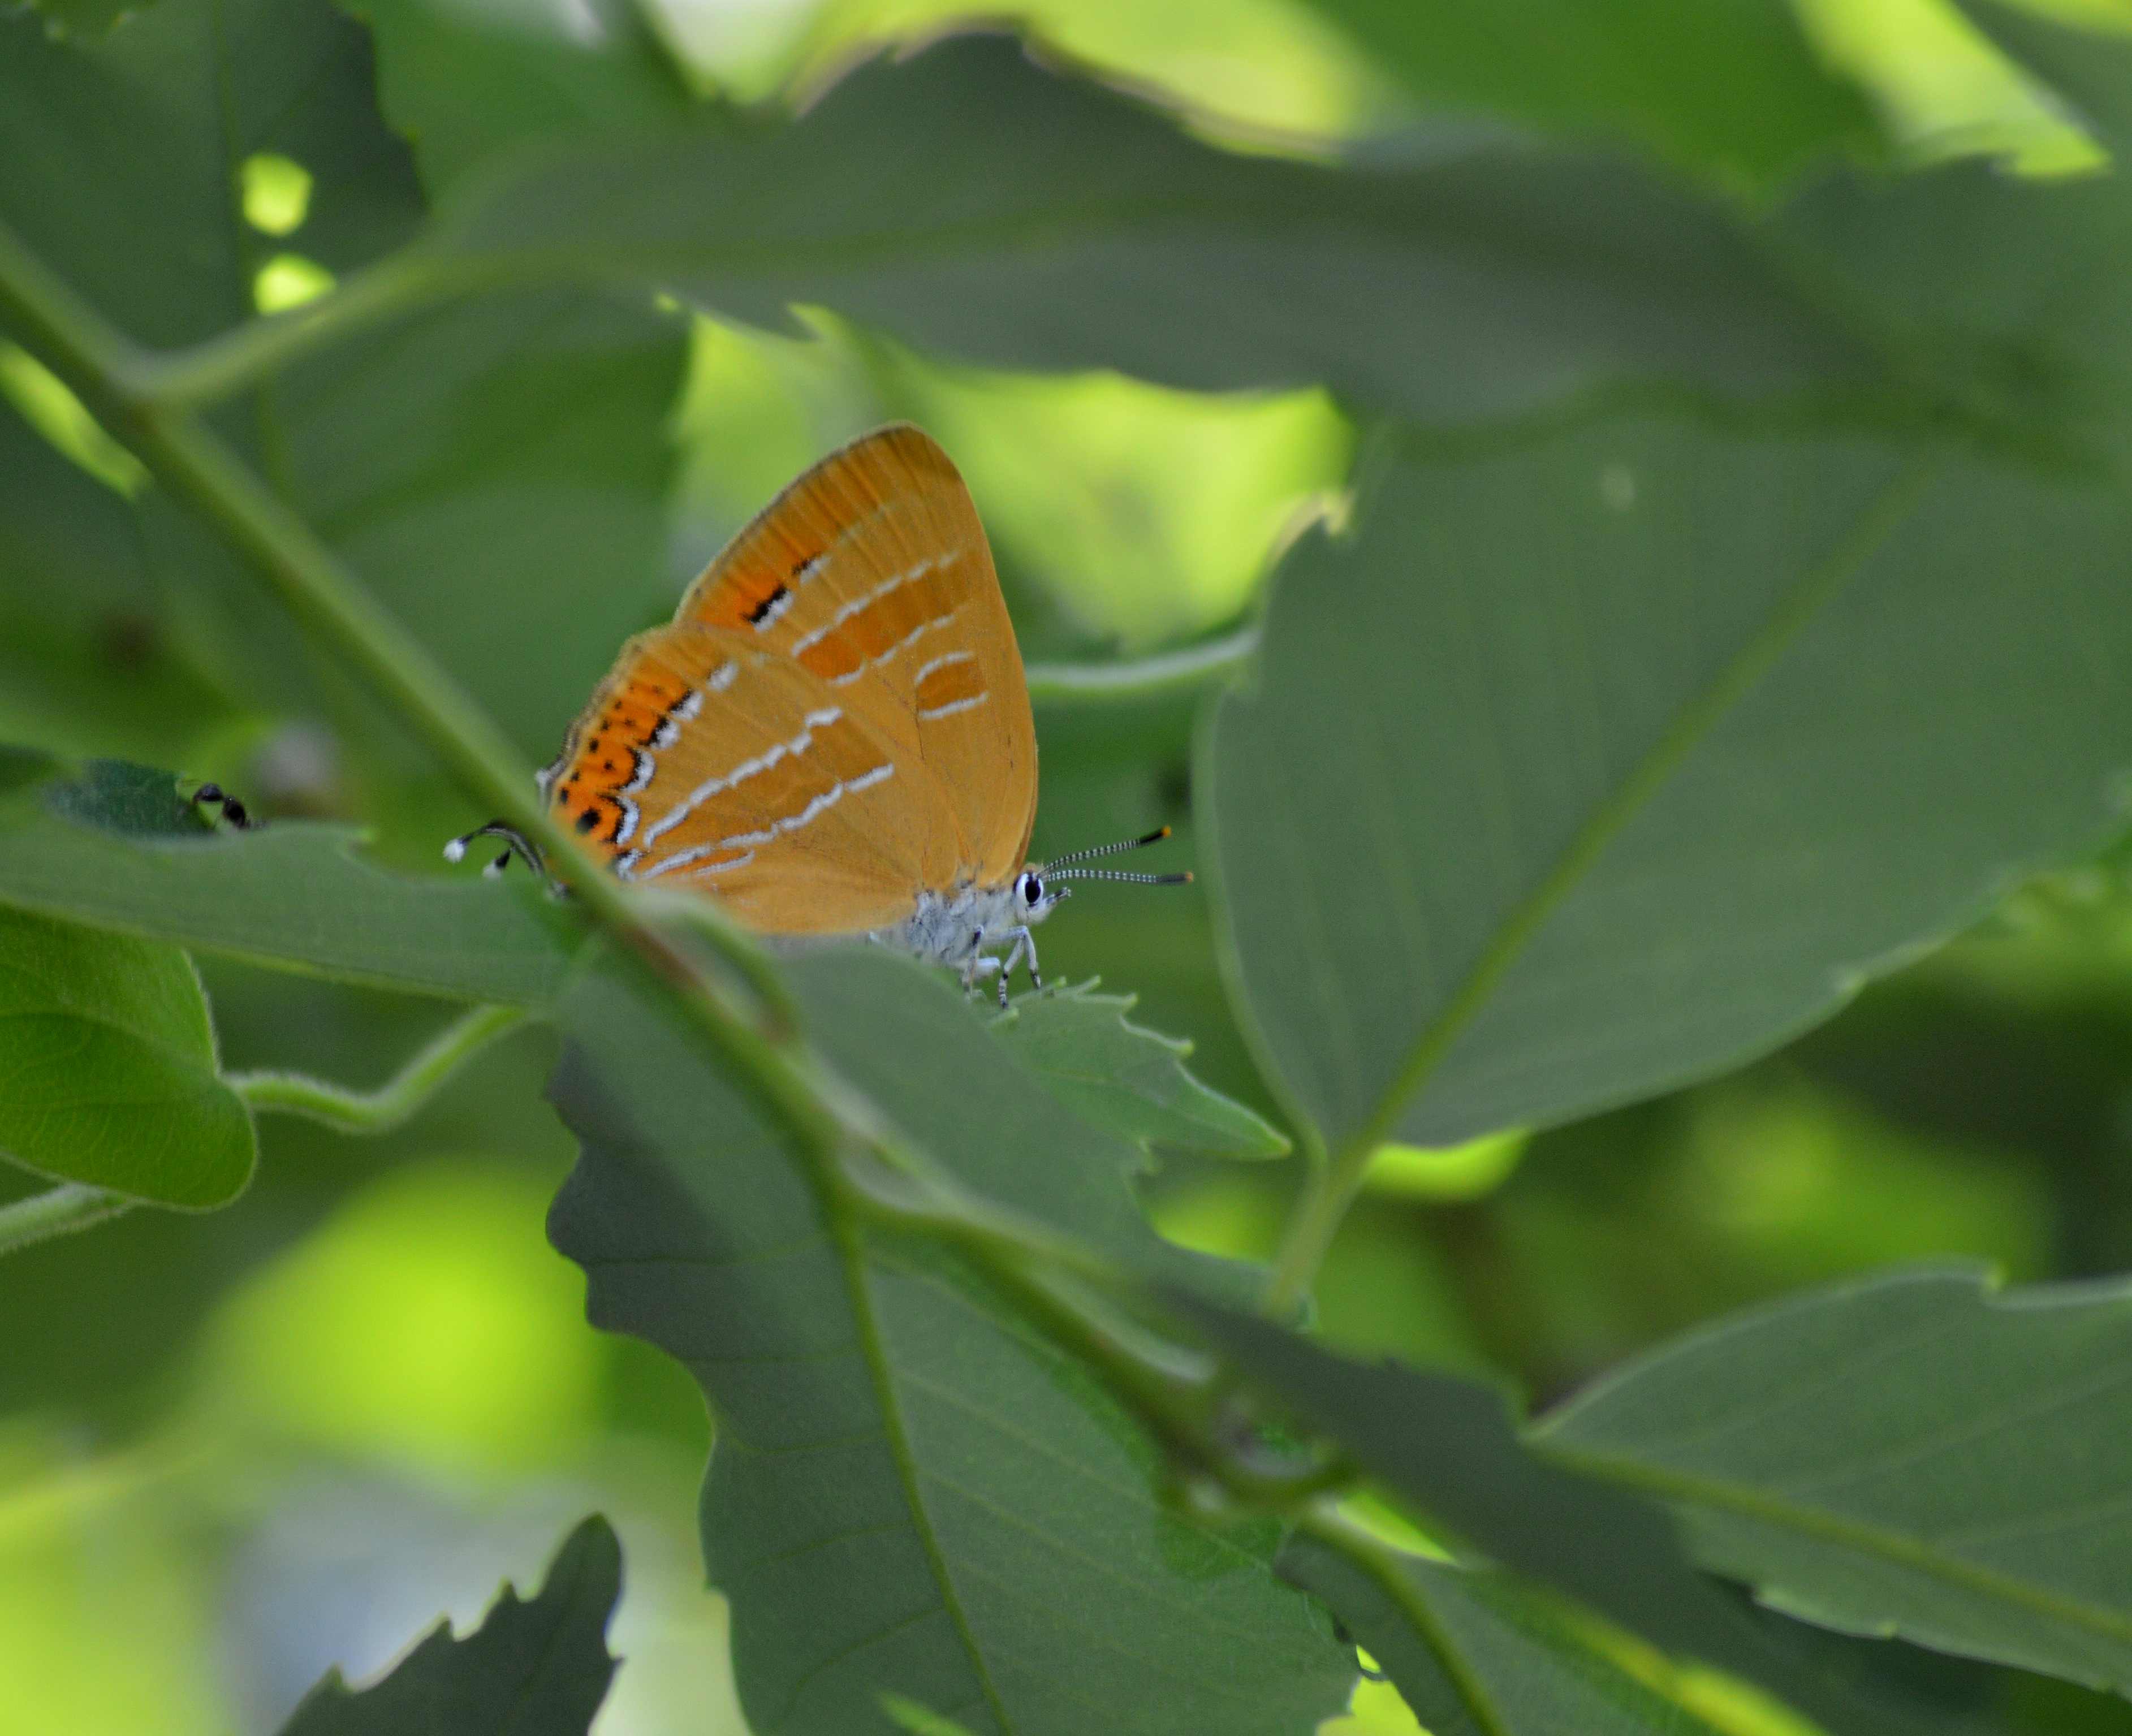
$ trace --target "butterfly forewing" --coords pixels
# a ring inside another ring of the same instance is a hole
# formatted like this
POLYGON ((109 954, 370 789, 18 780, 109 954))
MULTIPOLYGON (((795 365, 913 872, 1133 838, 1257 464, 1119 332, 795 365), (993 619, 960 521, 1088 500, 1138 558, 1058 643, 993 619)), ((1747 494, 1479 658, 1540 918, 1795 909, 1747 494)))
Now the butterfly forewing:
POLYGON ((1022 664, 980 521, 962 478, 937 444, 913 426, 880 429, 829 457, 791 486, 730 544, 685 597, 675 620, 747 635, 763 650, 791 659, 899 751, 918 755, 947 797, 954 866, 935 887, 966 879, 998 885, 1021 866, 1036 806, 1035 743, 1022 664))
POLYGON ((922 758, 875 728, 844 697, 792 659, 765 650, 748 635, 675 625, 632 640, 582 719, 551 778, 550 799, 566 822, 607 852, 624 879, 714 894, 750 924, 770 933, 838 933, 886 926, 909 915, 921 887, 946 884, 955 867, 953 820, 944 794, 922 758))

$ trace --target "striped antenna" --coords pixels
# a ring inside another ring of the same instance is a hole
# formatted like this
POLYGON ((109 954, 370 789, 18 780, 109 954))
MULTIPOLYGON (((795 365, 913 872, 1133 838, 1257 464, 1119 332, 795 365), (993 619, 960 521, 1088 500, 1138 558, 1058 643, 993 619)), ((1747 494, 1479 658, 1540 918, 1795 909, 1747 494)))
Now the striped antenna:
POLYGON ((1134 873, 1123 871, 1079 868, 1070 868, 1062 871, 1045 870, 1040 877, 1048 881, 1060 879, 1090 878, 1147 885, 1173 885, 1191 883, 1194 877, 1189 871, 1160 874, 1134 873))
POLYGON ((1132 851, 1163 841, 1172 836, 1172 828, 1166 824, 1142 837, 1069 853, 1042 867, 1039 871, 1044 880, 1089 878, 1150 885, 1188 884, 1194 878, 1189 871, 1164 874, 1147 874, 1073 867, 1065 866, 1120 852, 1132 851))

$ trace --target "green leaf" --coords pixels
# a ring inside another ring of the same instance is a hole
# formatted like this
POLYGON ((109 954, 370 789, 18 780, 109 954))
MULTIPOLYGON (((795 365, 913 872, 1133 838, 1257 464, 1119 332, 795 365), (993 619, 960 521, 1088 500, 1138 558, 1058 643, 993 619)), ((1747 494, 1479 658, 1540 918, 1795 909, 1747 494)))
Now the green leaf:
POLYGON ((174 776, 104 763, 70 779, 0 797, 0 904, 347 981, 455 998, 529 1005, 544 1000, 558 988, 576 940, 576 923, 523 882, 514 889, 464 875, 418 879, 372 869, 353 853, 362 836, 351 827, 280 821, 244 832, 209 833, 178 798, 174 776))
POLYGON ((638 141, 583 140, 573 151, 483 181, 451 204, 424 252, 397 267, 408 280, 552 273, 605 282, 632 277, 761 325, 782 325, 791 303, 823 304, 941 353, 1021 369, 1112 368, 1202 391, 1326 383, 1361 401, 1424 419, 1498 414, 1623 379, 1663 378, 1718 390, 1774 392, 1874 375, 1875 364, 1777 276, 1723 210, 1618 162, 1544 155, 1519 145, 1436 139, 1397 165, 1335 169, 1221 151, 1144 102, 1035 65, 1011 38, 972 35, 856 69, 794 122, 773 124, 720 110, 638 141))
MULTIPOLYGON (((686 323, 647 305, 553 285, 403 318, 283 374, 226 420, 225 432, 505 726, 533 765, 545 762, 623 638, 671 611, 665 501, 673 462, 665 425, 683 377, 686 323)), ((181 343, 242 324, 252 312, 254 273, 283 242, 252 234, 236 210, 242 162, 256 150, 287 151, 315 173, 310 216, 286 243, 348 271, 407 235, 421 220, 421 199, 405 147, 385 129, 372 96, 369 44, 362 29, 324 2, 169 0, 101 44, 53 41, 0 20, 0 213, 133 338, 181 343)), ((148 500, 149 530, 194 607, 217 611, 202 635, 234 650, 226 661, 265 707, 333 715, 343 742, 401 779, 416 764, 403 736, 269 610, 252 575, 152 523, 162 503, 148 500)), ((467 89, 502 89, 507 65, 461 75, 467 89)))
POLYGON ((1312 0, 1314 8, 1345 28, 1414 94, 1431 103, 1496 111, 1554 131, 1611 132, 1633 138, 1685 166, 1750 185, 1769 183, 1818 157, 1841 151, 1877 154, 1880 133, 1862 92, 1825 66, 1810 45, 1793 7, 1773 0, 1544 0, 1508 8, 1482 0, 1443 0, 1423 7, 1389 0, 1312 0))
POLYGON ((904 1696, 892 1694, 881 1695, 882 1708, 898 1725, 915 1736, 971 1736, 966 1726, 944 1718, 904 1696))
POLYGON ((683 377, 685 323, 598 297, 553 290, 481 300, 372 333, 284 376, 286 472, 305 511, 388 605, 505 727, 531 764, 545 764, 629 634, 671 615, 675 591, 665 569, 665 495, 674 460, 665 424, 683 377))
POLYGON ((2117 492, 1987 463, 1957 448, 1905 448, 1865 439, 1760 438, 1687 421, 1617 418, 1478 456, 1409 446, 1388 456, 1346 537, 1305 540, 1278 575, 1256 682, 1222 703, 1197 779, 1240 999, 1293 1103, 1334 1143, 1359 1151, 1390 1135, 1438 1146, 1504 1126, 1551 1124, 1678 1085, 1770 1048, 1839 1006, 1861 981, 1979 916, 2024 871, 2092 846, 2123 821, 2132 755, 2131 616, 2122 607, 2132 511, 2117 492))
POLYGON ((1249 1379, 1276 1398, 1297 1422, 1340 1445, 1359 1468, 1499 1566, 1566 1595, 1668 1652, 1696 1658, 1768 1687, 1817 1719, 1829 1731, 1883 1736, 1912 1725, 1893 1706, 1866 1701, 1820 1679, 1756 1630, 1733 1603, 1691 1566, 1666 1513, 1640 1497, 1538 1457, 1522 1445, 1501 1395, 1478 1383, 1393 1364, 1362 1364, 1327 1353, 1304 1337, 1254 1317, 1180 1295, 1174 1302, 1249 1379))
MULTIPOLYGON (((611 971, 581 981, 560 1008, 568 1043, 552 1093, 583 1149, 550 1219, 555 1245, 587 1268, 593 1321, 651 1339, 687 1364, 713 1400, 719 1430, 703 1507, 706 1560, 730 1604, 736 1681, 751 1726, 766 1736, 844 1736, 895 1728, 879 1697, 893 1692, 986 1736, 1120 1729, 1198 1736, 1213 1718, 1227 1736, 1291 1736, 1337 1709, 1353 1672, 1318 1616, 1270 1574, 1271 1527, 1217 1531, 1163 1499, 1156 1454, 1098 1384, 936 1245, 825 1220, 816 1193, 683 1029, 611 971)), ((1140 1220, 1127 1187, 1138 1150, 1067 1115, 947 985, 888 955, 861 952, 801 960, 792 972, 819 1043, 894 1122, 972 1187, 1137 1266, 1186 1270, 1140 1220)))
POLYGON ((7 627, 0 635, 0 738, 78 753, 152 753, 195 736, 227 714, 219 697, 171 643, 123 498, 60 454, 5 402, 0 402, 0 604, 7 627))
POLYGON ((1142 1144, 1159 1144, 1247 1158, 1280 1157, 1289 1149, 1289 1141, 1254 1111, 1198 1082, 1182 1064, 1192 1045, 1135 1025, 1126 1018, 1136 997, 1097 994, 1093 982, 1023 997, 992 1027, 1001 1042, 1020 1054, 1055 1096, 1088 1120, 1142 1144))
POLYGON ((405 150, 385 129, 369 97, 369 55, 360 29, 320 0, 175 0, 148 7, 100 40, 52 39, 35 12, 0 14, 0 213, 48 263, 132 338, 153 345, 199 341, 251 317, 254 270, 283 244, 249 231, 238 209, 238 168, 256 151, 280 151, 300 159, 315 176, 310 217, 289 244, 341 271, 404 238, 420 216, 405 150))
POLYGON ((1364 1561, 1308 1536, 1298 1536, 1282 1549, 1278 1568, 1332 1607, 1433 1736, 1702 1736, 1710 1727, 1640 1682, 1587 1645, 1560 1618, 1502 1574, 1467 1569, 1385 1550, 1364 1561))
POLYGON ((596 1515, 581 1522, 561 1546, 535 1598, 523 1602, 507 1585, 478 1630, 461 1640, 442 1621, 382 1681, 359 1692, 348 1690, 336 1669, 309 1693, 282 1730, 282 1736, 408 1736, 419 1730, 459 1736, 584 1736, 605 1695, 617 1662, 606 1649, 605 1630, 619 1594, 622 1562, 618 1542, 606 1520, 596 1515))
MULTIPOLYGON (((2121 471, 2132 457, 2132 328, 2115 287, 2132 269, 2132 199, 2123 169, 2050 180, 2009 175, 1994 163, 1970 161, 1893 179, 1837 175, 1809 189, 1769 221, 1768 237, 1823 304, 1847 305, 1856 330, 1901 370, 1961 410, 2043 448, 2102 458, 2121 471)), ((2132 41, 2122 33, 2077 30, 2033 12, 1966 2, 1964 9, 2010 54, 2055 84, 2105 146, 2122 157, 2132 124, 2132 41)))
POLYGON ((557 136, 631 127, 675 117, 690 106, 682 75, 636 6, 625 0, 540 0, 504 11, 456 6, 432 0, 341 0, 368 27, 377 45, 379 98, 393 126, 412 142, 427 187, 435 194, 490 157, 557 136))
POLYGON ((1748 1582, 1773 1606, 1851 1633, 1901 1635, 1926 1645, 2125 1690, 2132 1682, 2132 1291, 2120 1283, 2039 1288, 1998 1295, 1975 1273, 1927 1272, 1870 1280, 1784 1302, 1723 1322, 1639 1359, 1546 1420, 1535 1438, 1563 1463, 1673 1502, 1704 1564, 1748 1582))
MULTIPOLYGON (((2072 104, 2077 118, 2101 134, 2104 142, 2116 152, 2132 140, 2132 37, 2122 28, 2081 28, 2025 7, 1995 3, 1995 0, 1957 0, 1959 7, 2009 57, 2050 85, 2072 104)), ((2098 14, 2093 22, 2100 26, 2107 16, 2098 14)))
POLYGON ((0 910, 0 1154, 57 1180, 84 1183, 163 1206, 202 1210, 225 1205, 244 1190, 257 1159, 252 1118, 241 1100, 220 1081, 209 1009, 190 960, 179 948, 74 927, 14 911, 0 910))

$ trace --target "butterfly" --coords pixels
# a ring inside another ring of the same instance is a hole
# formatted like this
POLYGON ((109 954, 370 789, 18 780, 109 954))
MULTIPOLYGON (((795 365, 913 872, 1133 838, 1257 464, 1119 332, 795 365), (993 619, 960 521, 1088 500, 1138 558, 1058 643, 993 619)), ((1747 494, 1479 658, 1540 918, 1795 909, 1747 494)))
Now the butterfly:
MULTIPOLYGON (((804 472, 732 540, 684 594, 671 622, 630 640, 537 780, 545 806, 627 881, 706 893, 756 932, 784 936, 862 935, 960 971, 966 988, 996 970, 1001 1005, 1017 962, 1041 988, 1031 928, 1068 895, 1075 877, 1175 885, 1190 874, 1128 874, 1076 865, 1167 837, 1169 828, 1040 864, 1026 861, 1037 799, 1037 748, 1024 667, 974 501, 946 452, 916 426, 897 423, 865 434, 804 472)), ((454 862, 476 837, 497 836, 524 859, 538 870, 539 854, 509 826, 494 822, 445 846, 454 862)))

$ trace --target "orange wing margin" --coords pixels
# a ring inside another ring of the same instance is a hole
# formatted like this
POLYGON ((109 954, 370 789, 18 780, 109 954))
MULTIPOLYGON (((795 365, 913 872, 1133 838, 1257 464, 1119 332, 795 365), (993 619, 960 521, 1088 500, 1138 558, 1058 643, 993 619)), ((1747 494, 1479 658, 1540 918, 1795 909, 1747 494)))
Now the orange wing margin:
POLYGON ((713 894, 756 929, 779 933, 848 933, 888 926, 910 915, 924 886, 946 885, 954 869, 954 827, 944 794, 921 758, 881 736, 824 683, 793 659, 763 650, 749 635, 677 625, 632 639, 576 727, 548 784, 549 801, 568 823, 605 851, 621 878, 713 894))

